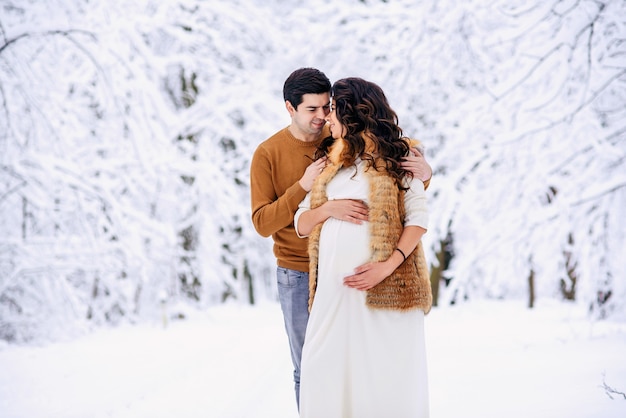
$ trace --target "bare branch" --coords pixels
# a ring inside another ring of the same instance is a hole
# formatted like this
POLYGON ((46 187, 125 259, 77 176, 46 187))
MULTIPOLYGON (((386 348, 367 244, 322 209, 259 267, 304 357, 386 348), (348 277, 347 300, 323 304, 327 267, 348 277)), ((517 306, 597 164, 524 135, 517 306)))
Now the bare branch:
POLYGON ((20 183, 9 189, 4 192, 0 197, 0 203, 7 198, 12 194, 26 185, 27 183, 25 179, 14 171, 11 167, 7 166, 1 166, 0 169, 2 171, 8 172, 14 177, 18 178, 20 181, 20 183))
POLYGON ((617 395, 623 397, 626 401, 626 393, 617 390, 613 388, 606 383, 605 374, 604 372, 603 374, 603 381, 601 386, 605 391, 605 392, 610 399, 614 399, 615 398, 611 395, 617 395))

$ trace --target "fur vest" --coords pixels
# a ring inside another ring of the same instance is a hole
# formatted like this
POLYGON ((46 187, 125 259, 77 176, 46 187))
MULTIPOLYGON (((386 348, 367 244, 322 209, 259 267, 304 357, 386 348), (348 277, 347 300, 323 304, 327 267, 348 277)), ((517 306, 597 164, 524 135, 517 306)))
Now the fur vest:
MULTIPOLYGON (((405 214, 404 201, 404 192, 398 188, 393 178, 384 169, 378 170, 370 167, 364 172, 369 181, 369 223, 371 239, 370 245, 372 262, 386 261, 395 249, 404 227, 403 223, 405 214)), ((428 269, 421 240, 415 249, 399 267, 388 277, 367 292, 366 303, 369 308, 402 310, 420 309, 427 315, 432 305, 432 293, 428 269)), ((318 207, 327 201, 326 187, 342 166, 339 158, 344 141, 336 141, 329 155, 329 163, 316 180, 311 191, 311 209, 318 207)), ((310 263, 309 270, 309 311, 312 305, 317 284, 317 272, 320 234, 323 222, 315 226, 309 237, 308 247, 310 263)))

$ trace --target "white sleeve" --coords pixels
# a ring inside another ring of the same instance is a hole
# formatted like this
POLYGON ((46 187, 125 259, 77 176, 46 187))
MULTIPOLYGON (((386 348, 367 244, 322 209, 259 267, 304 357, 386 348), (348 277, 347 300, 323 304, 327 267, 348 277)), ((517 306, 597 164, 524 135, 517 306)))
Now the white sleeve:
POLYGON ((405 192, 404 199, 405 210, 406 214, 405 219, 404 226, 419 226, 427 230, 427 228, 429 217, 426 195, 423 182, 419 179, 414 179, 410 181, 410 189, 405 192))
POLYGON ((305 212, 309 210, 310 210, 310 191, 301 202, 294 216, 294 225, 296 233, 300 238, 306 238, 309 236, 307 235, 300 235, 298 231, 298 223, 300 215, 305 212))

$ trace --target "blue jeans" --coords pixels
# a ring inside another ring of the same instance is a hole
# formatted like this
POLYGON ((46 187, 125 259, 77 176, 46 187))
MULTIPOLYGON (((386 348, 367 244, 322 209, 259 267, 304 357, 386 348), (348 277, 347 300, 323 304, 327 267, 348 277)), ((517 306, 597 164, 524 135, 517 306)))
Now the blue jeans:
POLYGON ((309 276, 308 272, 304 272, 278 267, 277 270, 277 285, 279 298, 284 319, 285 326, 291 350, 291 355, 294 368, 294 376, 296 400, 299 409, 300 370, 302 351, 309 314, 308 311, 308 303, 309 291, 308 284, 309 276))

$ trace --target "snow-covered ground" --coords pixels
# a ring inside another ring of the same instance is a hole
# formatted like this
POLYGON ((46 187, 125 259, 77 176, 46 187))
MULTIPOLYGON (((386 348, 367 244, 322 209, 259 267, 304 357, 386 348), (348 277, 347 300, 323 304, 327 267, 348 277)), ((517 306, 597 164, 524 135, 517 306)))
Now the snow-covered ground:
MULTIPOLYGON (((297 418, 291 381, 291 366, 279 305, 267 302, 254 308, 231 305, 219 306, 201 313, 191 313, 186 320, 172 321, 164 328, 160 322, 100 330, 74 340, 41 346, 0 346, 0 418, 87 418, 116 417, 141 418, 246 417, 297 418)), ((543 301, 535 310, 528 310, 519 302, 475 302, 455 307, 435 308, 427 318, 427 340, 432 418, 479 417, 614 418, 626 416, 626 321, 589 321, 580 307, 543 301)))

